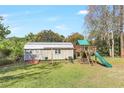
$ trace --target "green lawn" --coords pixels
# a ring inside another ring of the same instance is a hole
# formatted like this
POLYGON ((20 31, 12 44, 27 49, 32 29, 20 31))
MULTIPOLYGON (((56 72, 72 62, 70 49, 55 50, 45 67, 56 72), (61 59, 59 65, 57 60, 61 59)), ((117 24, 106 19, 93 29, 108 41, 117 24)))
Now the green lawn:
POLYGON ((57 63, 53 65, 51 64, 46 63, 42 63, 35 65, 17 64, 12 65, 8 66, 0 67, 0 87, 27 87, 32 88, 36 87, 40 88, 45 87, 59 88, 57 87, 63 88, 70 87, 75 88, 80 87, 78 88, 88 87, 92 88, 97 87, 124 87, 124 59, 117 58, 113 59, 109 58, 105 58, 114 66, 111 68, 106 68, 97 64, 96 64, 93 66, 86 64, 80 64, 76 62, 74 64, 68 63, 57 63))

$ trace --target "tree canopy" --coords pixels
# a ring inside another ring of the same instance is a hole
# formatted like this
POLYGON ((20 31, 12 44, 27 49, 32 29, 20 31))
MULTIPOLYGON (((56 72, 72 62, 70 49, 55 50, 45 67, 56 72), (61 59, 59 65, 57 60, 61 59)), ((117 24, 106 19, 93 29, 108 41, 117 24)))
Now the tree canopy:
POLYGON ((60 35, 59 34, 54 32, 51 30, 44 30, 42 31, 37 34, 36 33, 35 40, 35 41, 40 42, 62 42, 64 40, 64 36, 60 35))
POLYGON ((84 39, 84 36, 77 32, 75 33, 73 33, 67 37, 65 41, 69 42, 73 42, 71 43, 75 44, 77 40, 84 39))
POLYGON ((3 21, 3 17, 1 15, 0 17, 0 41, 3 39, 5 39, 7 35, 8 35, 12 32, 9 30, 9 26, 5 26, 2 22, 3 21))
POLYGON ((123 17, 121 16, 123 16, 121 12, 122 12, 121 10, 121 6, 117 6, 113 5, 113 6, 108 5, 100 6, 96 5, 98 6, 94 5, 96 6, 88 6, 88 11, 89 11, 85 18, 85 23, 87 27, 87 31, 89 32, 89 39, 95 39, 96 44, 94 44, 98 47, 96 48, 105 55, 108 55, 109 51, 110 50, 108 49, 113 49, 112 52, 116 51, 116 54, 114 55, 119 55, 120 49, 119 51, 120 47, 119 49, 120 43, 120 33, 122 30, 122 26, 123 28, 122 24, 124 20, 122 19, 123 17), (108 51, 108 52, 104 53, 104 51, 108 51), (118 50, 118 54, 117 52, 118 50))

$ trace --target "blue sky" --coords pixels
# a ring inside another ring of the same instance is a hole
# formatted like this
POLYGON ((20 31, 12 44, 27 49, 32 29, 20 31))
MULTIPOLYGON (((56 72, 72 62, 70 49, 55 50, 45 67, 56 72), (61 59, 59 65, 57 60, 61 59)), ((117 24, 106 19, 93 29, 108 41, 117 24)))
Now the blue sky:
POLYGON ((87 10, 87 6, 76 6, 68 5, 70 6, 63 5, 65 6, 47 6, 43 5, 39 6, 35 5, 36 6, 26 6, 22 5, 24 6, 0 6, 0 15, 4 17, 5 20, 2 22, 6 25, 9 25, 11 30, 11 34, 8 36, 15 36, 22 37, 29 33, 29 32, 36 33, 40 32, 40 31, 49 29, 53 30, 53 31, 63 35, 66 36, 70 35, 71 33, 78 32, 83 34, 85 31, 84 22, 84 18, 88 12, 87 10))

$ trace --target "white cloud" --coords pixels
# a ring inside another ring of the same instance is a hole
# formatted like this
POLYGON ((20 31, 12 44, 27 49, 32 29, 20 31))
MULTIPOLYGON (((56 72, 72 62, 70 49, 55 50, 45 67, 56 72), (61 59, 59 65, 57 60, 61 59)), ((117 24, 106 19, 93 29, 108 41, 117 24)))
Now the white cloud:
POLYGON ((18 17, 27 15, 31 14, 31 12, 27 10, 26 11, 13 13, 12 12, 11 17, 18 17))
POLYGON ((2 16, 4 18, 8 17, 10 15, 6 14, 0 14, 0 16, 2 16))
POLYGON ((81 15, 88 14, 88 10, 81 10, 76 14, 81 15))
POLYGON ((32 12, 28 10, 24 10, 26 11, 17 12, 9 14, 0 14, 0 16, 6 17, 10 16, 8 17, 16 17, 25 16, 26 15, 27 16, 31 14, 36 14, 38 12, 32 12))
POLYGON ((66 25, 62 24, 60 25, 58 25, 54 28, 61 30, 65 30, 69 29, 66 25))
POLYGON ((56 21, 60 18, 56 16, 54 17, 50 17, 46 20, 50 21, 54 22, 52 21, 56 21))
POLYGON ((10 17, 10 14, 0 14, 0 16, 4 17, 3 18, 3 21, 6 23, 8 23, 8 17, 10 17))
POLYGON ((16 31, 20 30, 20 27, 15 27, 11 28, 12 31, 16 31))
POLYGON ((13 35, 15 35, 20 32, 21 28, 17 26, 11 26, 10 28, 12 36, 13 35))
POLYGON ((21 29, 19 26, 13 26, 11 25, 9 29, 11 30, 11 34, 7 36, 9 37, 16 36, 20 34, 21 32, 22 34, 21 29))

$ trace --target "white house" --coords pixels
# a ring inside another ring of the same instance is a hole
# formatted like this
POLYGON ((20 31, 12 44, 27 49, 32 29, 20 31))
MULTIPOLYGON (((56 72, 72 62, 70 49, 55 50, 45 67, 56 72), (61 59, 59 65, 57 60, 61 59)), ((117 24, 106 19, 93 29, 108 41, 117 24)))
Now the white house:
POLYGON ((24 50, 24 60, 26 61, 34 59, 35 60, 49 60, 54 59, 52 60, 64 59, 68 59, 69 57, 73 58, 74 54, 73 48, 74 50, 73 44, 68 42, 30 42, 26 44, 25 43, 24 50))

